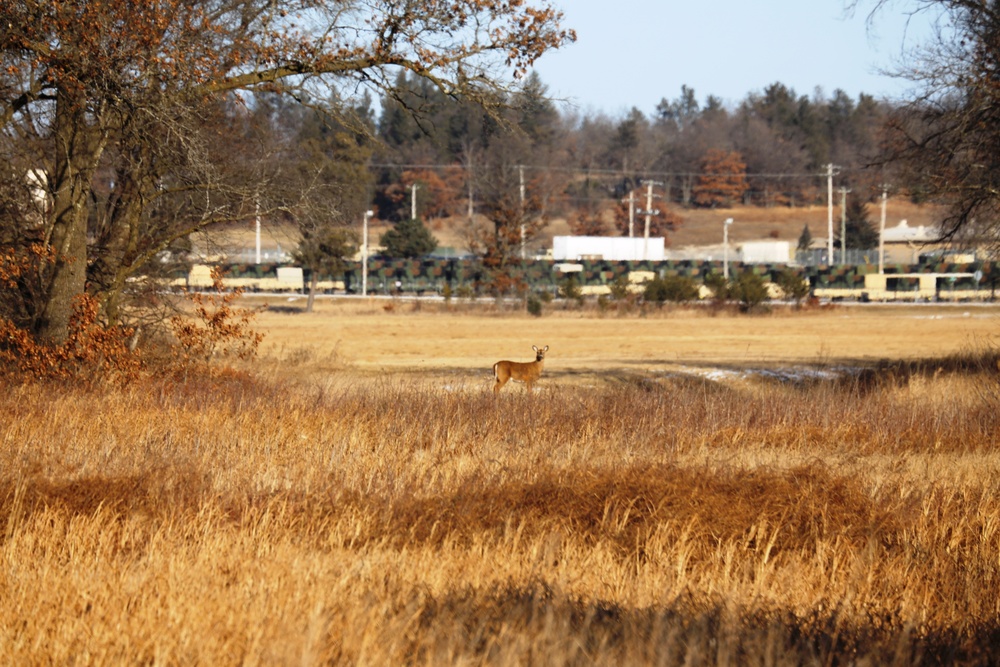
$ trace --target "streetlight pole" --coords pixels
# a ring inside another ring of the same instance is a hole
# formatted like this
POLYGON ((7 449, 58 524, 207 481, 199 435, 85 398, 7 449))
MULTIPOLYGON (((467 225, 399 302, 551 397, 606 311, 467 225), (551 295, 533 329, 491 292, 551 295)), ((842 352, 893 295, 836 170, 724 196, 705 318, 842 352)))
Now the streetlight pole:
POLYGON ((841 264, 847 264, 846 245, 846 195, 852 191, 844 187, 840 187, 841 199, 841 264))
POLYGON ((363 220, 362 258, 362 296, 367 296, 368 257, 369 252, 368 247, 368 224, 369 220, 374 214, 372 210, 369 210, 364 213, 363 220))
POLYGON ((729 251, 728 232, 729 226, 733 224, 733 218, 727 218, 724 222, 724 278, 728 283, 729 275, 729 251))
POLYGON ((830 266, 834 265, 833 215, 833 205, 832 201, 833 193, 833 186, 832 182, 836 167, 831 163, 827 165, 827 184, 828 222, 828 257, 827 261, 830 266))

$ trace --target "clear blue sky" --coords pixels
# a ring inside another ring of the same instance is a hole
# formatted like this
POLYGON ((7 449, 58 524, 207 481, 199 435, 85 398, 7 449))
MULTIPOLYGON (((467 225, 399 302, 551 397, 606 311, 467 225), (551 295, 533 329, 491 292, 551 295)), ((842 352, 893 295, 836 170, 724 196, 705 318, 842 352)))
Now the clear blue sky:
POLYGON ((867 21, 871 0, 851 16, 846 14, 843 0, 563 0, 553 2, 564 11, 566 25, 577 30, 577 43, 542 57, 536 67, 551 96, 568 100, 582 112, 603 112, 618 118, 634 106, 651 115, 661 98, 676 99, 683 84, 693 89, 700 104, 711 94, 732 106, 776 81, 794 89, 797 94, 811 96, 818 86, 828 96, 839 87, 855 99, 862 92, 879 97, 897 97, 907 89, 905 82, 877 73, 899 61, 903 51, 926 39, 930 33, 930 16, 915 16, 907 27, 906 11, 914 6, 901 0, 880 11, 870 26, 867 21))

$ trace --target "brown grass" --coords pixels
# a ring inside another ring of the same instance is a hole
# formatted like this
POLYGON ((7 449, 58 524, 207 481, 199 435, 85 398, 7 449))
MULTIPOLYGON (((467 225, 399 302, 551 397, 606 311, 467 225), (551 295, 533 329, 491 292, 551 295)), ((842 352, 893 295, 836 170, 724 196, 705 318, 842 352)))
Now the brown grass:
MULTIPOLYGON (((261 664, 985 664, 998 661, 1000 536, 997 375, 990 350, 967 352, 968 340, 956 333, 949 354, 930 359, 890 359, 870 372, 785 381, 758 374, 725 383, 636 363, 630 354, 604 354, 605 365, 583 382, 568 374, 588 345, 580 340, 560 373, 544 375, 533 397, 519 388, 494 399, 467 360, 472 353, 455 351, 451 373, 425 372, 434 359, 376 374, 378 351, 396 320, 410 320, 409 335, 431 347, 440 343, 418 316, 385 315, 366 317, 371 340, 318 346, 297 328, 309 319, 277 314, 264 321, 274 339, 254 378, 240 372, 180 383, 152 379, 137 387, 81 390, 39 384, 8 387, 0 397, 0 657, 4 664, 261 664)), ((507 344, 518 350, 530 320, 495 316, 485 338, 507 326, 507 344)), ((480 326, 480 315, 439 315, 439 337, 480 326)), ((604 319, 549 318, 553 338, 604 319)), ((684 318, 657 318, 665 345, 684 318)), ((634 327, 623 326, 618 336, 623 346, 634 327)))

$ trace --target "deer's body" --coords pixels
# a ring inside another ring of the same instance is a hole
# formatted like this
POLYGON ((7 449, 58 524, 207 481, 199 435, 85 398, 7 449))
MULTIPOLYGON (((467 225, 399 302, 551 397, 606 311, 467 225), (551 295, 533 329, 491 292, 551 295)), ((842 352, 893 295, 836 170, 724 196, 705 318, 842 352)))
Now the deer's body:
POLYGON ((535 362, 516 362, 504 360, 496 362, 493 367, 495 381, 492 392, 497 393, 510 380, 524 382, 527 390, 531 392, 534 382, 538 380, 542 372, 544 363, 544 356, 548 349, 547 345, 540 349, 536 346, 532 348, 536 354, 535 362))

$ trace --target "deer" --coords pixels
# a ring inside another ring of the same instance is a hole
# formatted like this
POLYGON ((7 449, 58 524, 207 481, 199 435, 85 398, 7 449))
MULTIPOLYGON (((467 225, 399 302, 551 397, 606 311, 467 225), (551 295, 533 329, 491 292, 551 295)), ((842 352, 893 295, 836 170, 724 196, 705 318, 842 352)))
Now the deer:
POLYGON ((505 360, 496 362, 493 366, 493 372, 495 379, 493 390, 494 394, 498 393, 503 386, 511 379, 525 383, 527 391, 531 392, 533 383, 537 381, 542 373, 544 362, 544 356, 550 346, 546 346, 540 349, 536 346, 532 346, 537 358, 532 362, 516 362, 505 360))

